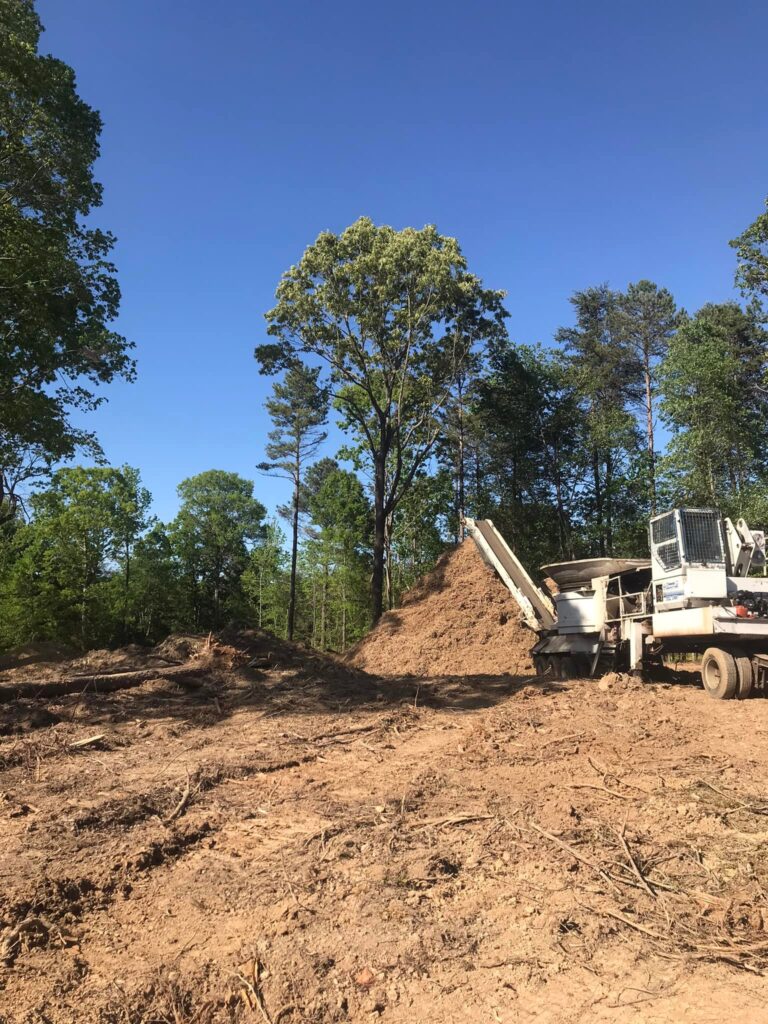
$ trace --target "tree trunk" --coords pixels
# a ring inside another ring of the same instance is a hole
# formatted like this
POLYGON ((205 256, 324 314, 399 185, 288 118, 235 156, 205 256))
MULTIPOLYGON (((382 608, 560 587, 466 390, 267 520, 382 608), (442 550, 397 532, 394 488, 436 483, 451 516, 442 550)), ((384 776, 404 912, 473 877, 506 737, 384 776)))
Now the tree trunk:
POLYGON ((606 553, 605 544, 602 491, 600 477, 600 466, 599 453, 597 449, 593 449, 592 456, 592 464, 594 487, 596 517, 599 534, 598 533, 599 554, 604 557, 606 553))
POLYGON ((655 459, 652 390, 650 358, 650 353, 646 345, 644 352, 644 371, 647 439, 649 462, 649 483, 651 515, 656 515, 656 498, 655 459))
POLYGON ((458 420, 459 425, 458 436, 457 482, 458 514, 458 541, 463 542, 465 535, 465 528, 464 524, 465 512, 465 444, 463 394, 459 391, 458 420))
POLYGON ((386 606, 389 611, 394 607, 394 593, 392 569, 392 544, 393 522, 393 515, 391 512, 385 519, 385 584, 386 606))
POLYGON ((300 479, 297 465, 297 469, 294 479, 294 489, 292 505, 292 537, 290 583, 287 622, 287 639, 293 641, 295 621, 297 561, 298 547, 299 502, 300 492, 300 479))
POLYGON ((382 452, 377 455, 374 468, 374 515, 373 558, 371 582, 371 615, 372 625, 376 624, 382 615, 383 605, 386 517, 384 508, 386 455, 382 452))

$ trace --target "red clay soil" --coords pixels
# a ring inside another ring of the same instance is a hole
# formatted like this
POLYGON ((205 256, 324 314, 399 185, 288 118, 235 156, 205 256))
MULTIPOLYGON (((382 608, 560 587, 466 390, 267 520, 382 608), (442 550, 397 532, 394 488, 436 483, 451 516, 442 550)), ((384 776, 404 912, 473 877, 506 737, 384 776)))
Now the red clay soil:
POLYGON ((422 578, 405 597, 401 607, 385 614, 376 628, 347 653, 347 660, 360 669, 382 676, 400 676, 410 674, 425 676, 528 674, 533 671, 529 652, 536 635, 522 623, 518 606, 507 589, 490 567, 484 563, 473 541, 467 540, 456 549, 443 555, 433 570, 422 578))

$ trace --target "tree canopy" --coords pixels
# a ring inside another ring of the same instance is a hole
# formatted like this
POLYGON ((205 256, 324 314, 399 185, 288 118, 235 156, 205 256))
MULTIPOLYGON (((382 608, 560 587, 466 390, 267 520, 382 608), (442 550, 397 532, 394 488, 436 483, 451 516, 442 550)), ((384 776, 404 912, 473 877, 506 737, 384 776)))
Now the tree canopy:
POLYGON ((505 333, 502 293, 486 289, 470 271, 455 239, 439 235, 435 227, 397 231, 362 217, 339 235, 324 231, 282 279, 277 290, 277 305, 267 314, 268 332, 276 341, 258 346, 255 354, 264 373, 276 372, 298 358, 319 358, 325 365, 343 426, 350 432, 373 479, 374 507, 373 567, 371 589, 372 614, 374 622, 382 612, 387 521, 433 451, 440 432, 441 419, 457 376, 477 341, 505 333))

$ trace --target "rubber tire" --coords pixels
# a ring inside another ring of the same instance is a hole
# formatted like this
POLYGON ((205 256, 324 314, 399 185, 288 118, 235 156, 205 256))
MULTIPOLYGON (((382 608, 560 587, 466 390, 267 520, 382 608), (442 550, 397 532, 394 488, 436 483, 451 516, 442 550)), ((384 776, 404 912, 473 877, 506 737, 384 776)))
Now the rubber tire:
POLYGON ((546 657, 542 655, 535 655, 533 658, 533 663, 536 676, 543 676, 547 670, 548 665, 546 657))
POLYGON ((736 695, 736 699, 742 700, 746 699, 751 695, 754 683, 754 672, 751 659, 745 652, 740 650, 734 652, 735 661, 737 666, 738 682, 736 695))
POLYGON ((712 647, 705 651, 702 660, 701 672, 704 689, 711 698, 721 700, 732 699, 736 694, 738 687, 738 673, 735 659, 730 653, 722 649, 712 647))
POLYGON ((547 667, 549 670, 549 677, 554 680, 560 679, 560 657, 556 655, 550 655, 547 659, 547 667))

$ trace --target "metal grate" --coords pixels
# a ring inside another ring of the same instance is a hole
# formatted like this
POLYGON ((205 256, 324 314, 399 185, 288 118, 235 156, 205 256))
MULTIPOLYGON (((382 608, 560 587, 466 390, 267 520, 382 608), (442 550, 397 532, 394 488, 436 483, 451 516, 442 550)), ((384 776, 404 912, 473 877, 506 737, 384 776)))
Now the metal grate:
POLYGON ((681 510, 680 514, 684 547, 686 559, 689 563, 706 565, 717 564, 724 564, 724 556, 721 519, 720 513, 715 510, 681 510))
POLYGON ((674 512, 670 512, 656 519, 651 522, 651 534, 653 544, 659 544, 676 538, 676 531, 675 516, 674 512))
POLYGON ((661 563, 664 569, 668 570, 680 567, 681 563, 679 544, 676 539, 658 545, 655 552, 656 556, 661 563))

